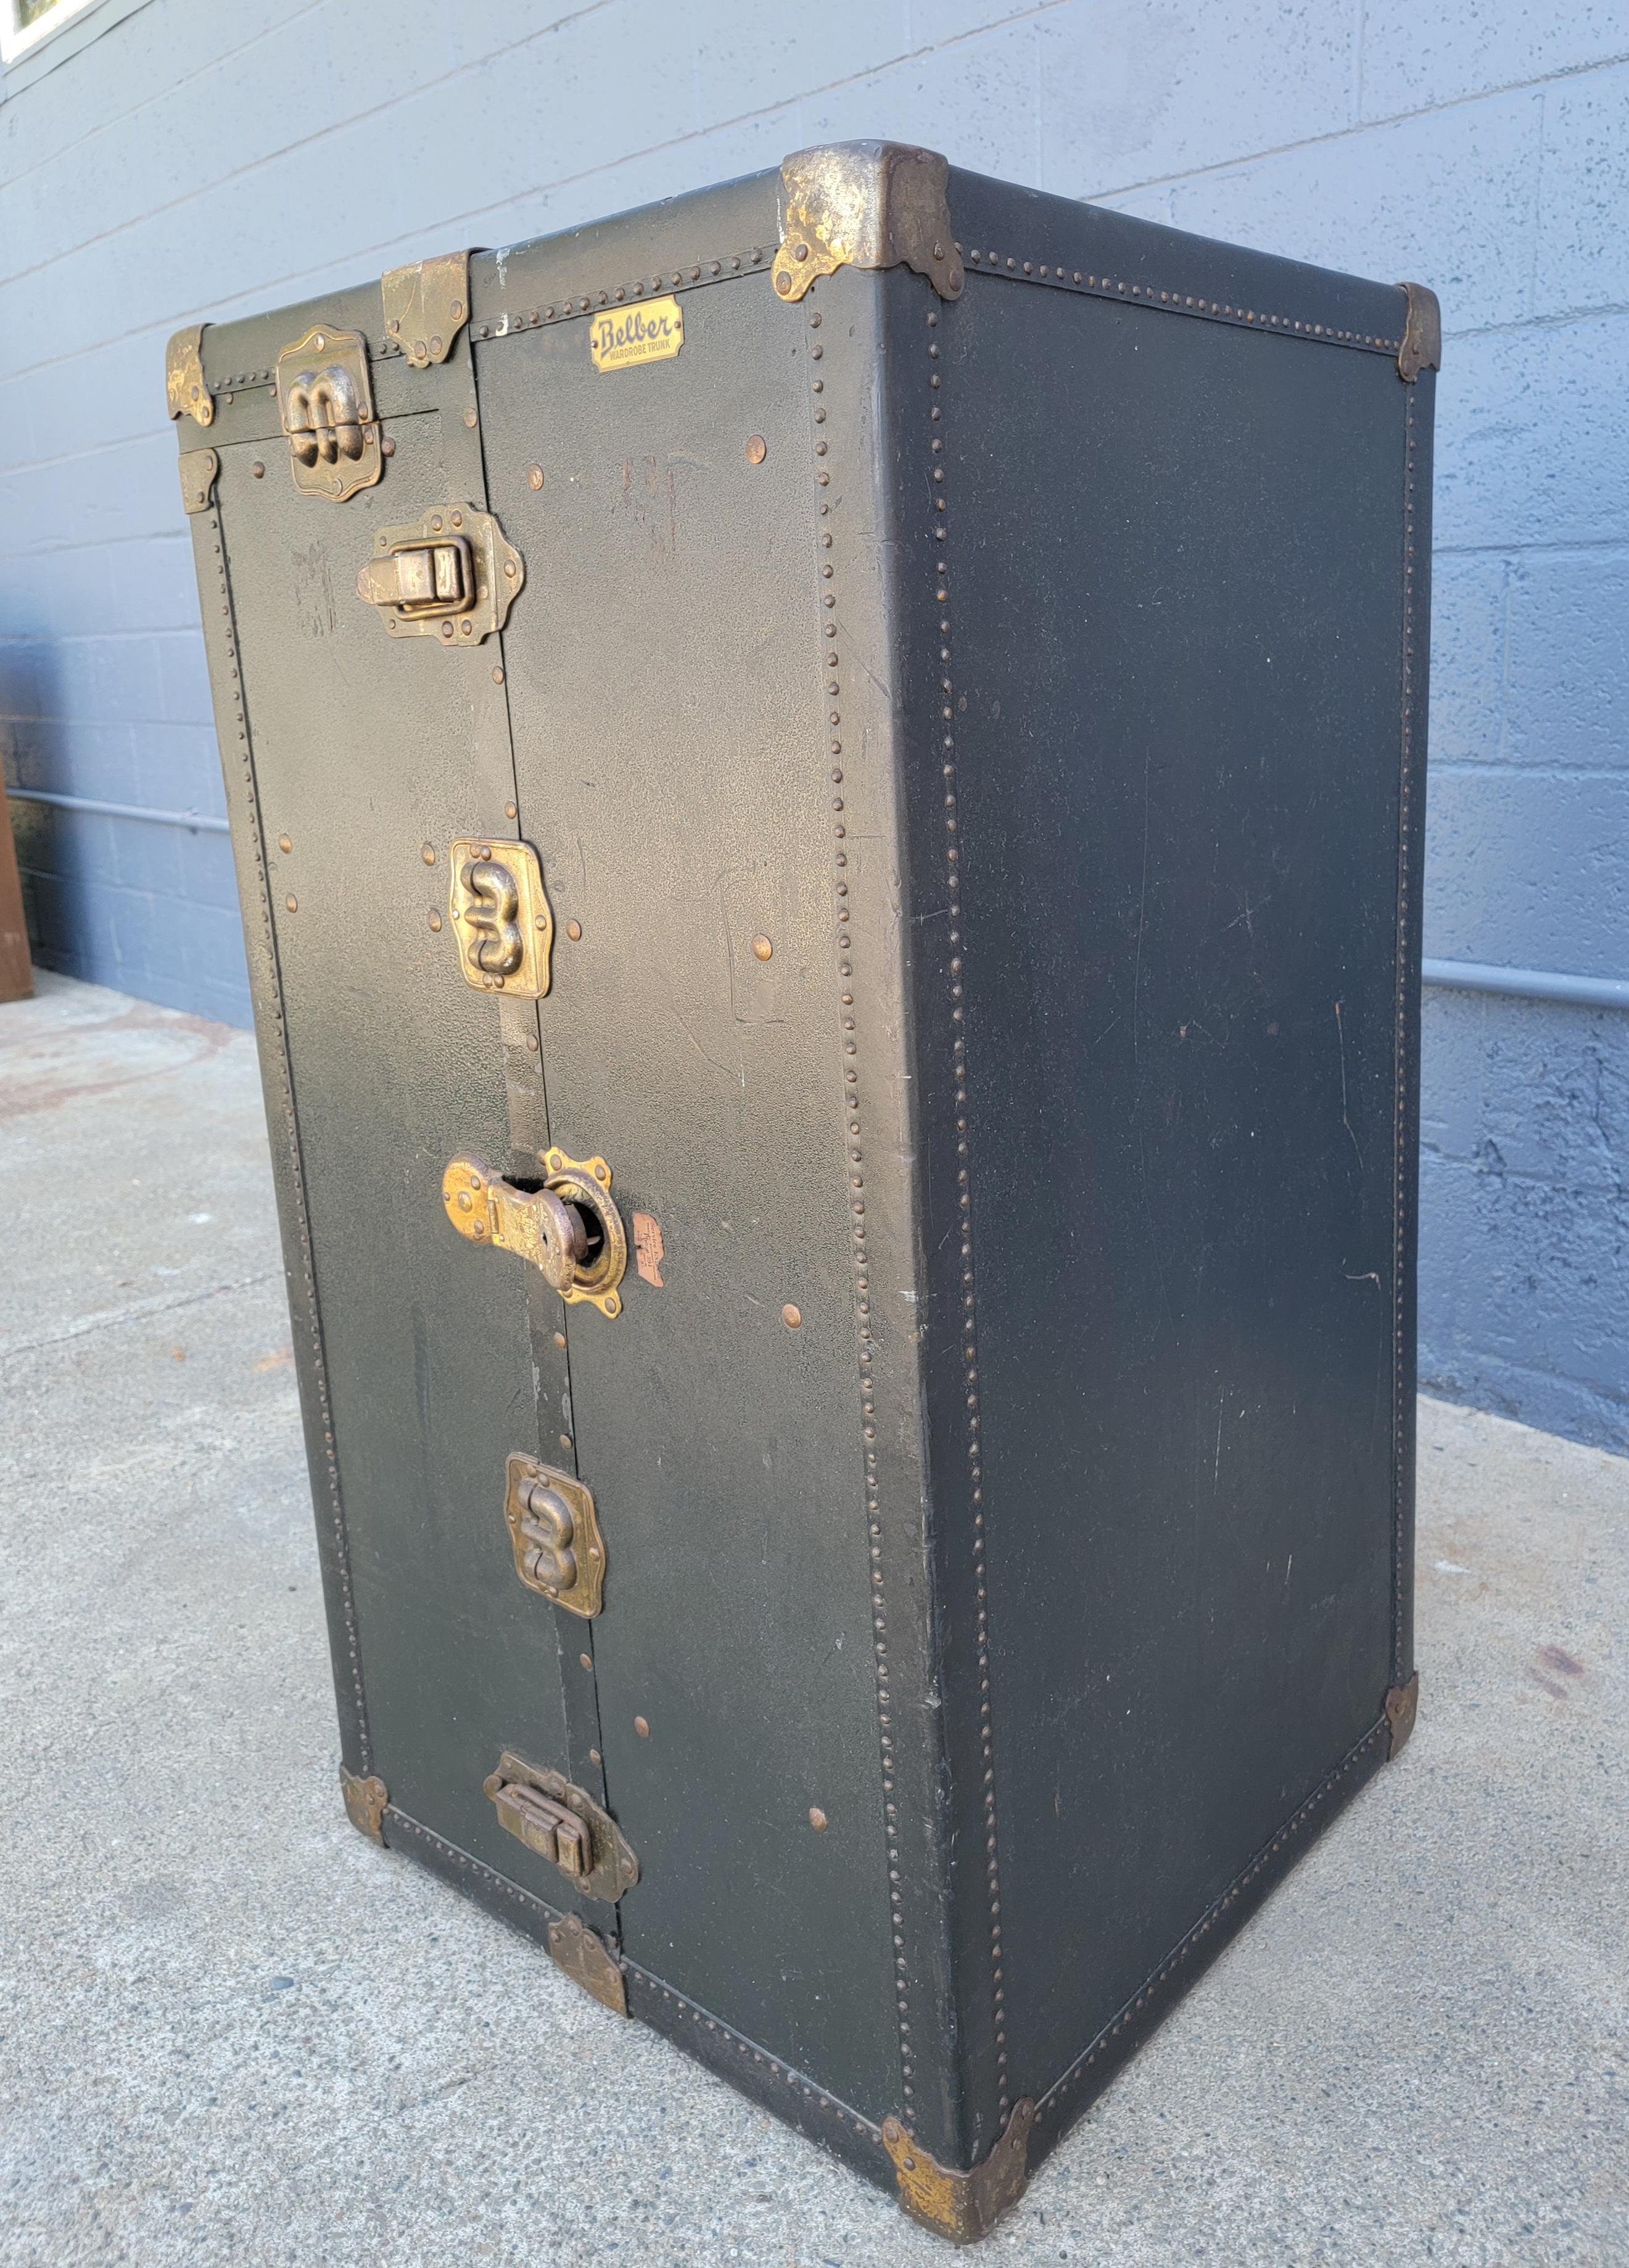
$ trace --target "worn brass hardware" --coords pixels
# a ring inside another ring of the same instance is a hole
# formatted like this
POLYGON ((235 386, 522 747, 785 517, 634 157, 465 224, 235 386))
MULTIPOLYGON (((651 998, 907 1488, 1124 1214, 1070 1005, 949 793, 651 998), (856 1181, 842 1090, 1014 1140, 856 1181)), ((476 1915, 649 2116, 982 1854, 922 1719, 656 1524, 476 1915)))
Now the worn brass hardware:
POLYGON ((536 1266, 566 1302, 591 1301, 610 1318, 620 1313, 620 1285, 628 1262, 626 1231, 610 1193, 612 1173, 603 1158, 576 1161, 556 1148, 543 1154, 546 1181, 539 1189, 524 1189, 492 1173, 478 1160, 463 1155, 451 1161, 443 1177, 443 1203, 454 1228, 472 1241, 513 1251, 536 1266))
POLYGON ((1398 286, 1405 292, 1407 304, 1405 327, 1398 357, 1398 373, 1405 382, 1413 382, 1421 368, 1441 369, 1442 339, 1440 303, 1435 291, 1416 283, 1405 283, 1398 286))
POLYGON ((1391 1689, 1385 1696, 1383 1706, 1389 1732, 1388 1760, 1396 1757, 1409 1740, 1417 1719, 1420 1679, 1418 1670, 1405 1684, 1391 1689))
POLYGON ((552 1769, 537 1767, 507 1750, 482 1785, 502 1826, 531 1850, 561 1868, 583 1895, 613 1904, 640 1879, 636 1856, 607 1812, 584 1791, 552 1769))
POLYGON ((375 554, 358 571, 357 595, 380 610, 392 634, 434 636, 447 646, 474 645, 503 628, 514 599, 525 582, 522 556, 507 542, 493 516, 468 504, 451 504, 430 511, 418 522, 382 529, 376 535, 375 554))
POLYGON ((468 266, 467 249, 385 271, 380 281, 385 326, 391 338, 401 345, 409 366, 416 369, 444 362, 469 314, 468 266))
POLYGON ((219 471, 219 456, 213 448, 180 453, 178 463, 184 509, 188 517, 205 512, 212 503, 214 488, 219 471))
POLYGON ((341 1778, 342 1796, 349 1820, 357 1830, 375 1841, 383 1844, 382 1819, 389 1800, 385 1783, 376 1776, 364 1777, 355 1775, 341 1764, 341 1778))
POLYGON ((1027 2154, 1029 2136, 1035 2115, 1034 2102, 1027 2098, 1015 2103, 1002 2134, 980 2165, 965 2171, 945 2168, 921 2147, 899 2119, 889 2116, 882 2124, 883 2139, 893 2163, 899 2201, 907 2213, 923 2226, 958 2242, 971 2242, 987 2235, 1024 2191, 1028 2180, 1027 2154))
POLYGON ((591 1491, 576 1477, 545 1465, 524 1453, 514 1452, 508 1458, 504 1512, 510 1535, 517 1572, 523 1584, 574 1614, 589 1619, 601 1612, 606 1556, 591 1491))
POLYGON ((549 991, 554 924, 537 854, 529 844, 488 838, 462 838, 451 843, 450 913, 459 948, 459 964, 466 982, 474 989, 503 990, 520 998, 542 998, 549 991))
POLYGON ((201 427, 208 427, 215 417, 215 404, 202 373, 200 346, 205 326, 198 325, 177 332, 169 341, 166 349, 166 395, 169 416, 173 419, 189 414, 201 427))
POLYGON ((952 235, 947 197, 948 161, 933 151, 884 142, 858 141, 803 151, 788 157, 781 166, 782 240, 773 264, 774 289, 789 302, 801 298, 816 279, 846 265, 878 270, 904 263, 928 278, 942 299, 958 299, 965 285, 961 254, 952 235))
POLYGON ((546 1933, 547 1951, 559 1966, 594 1999, 613 2013, 626 2017, 627 2011, 626 1984, 621 1967, 602 1940, 575 1914, 567 1914, 550 1921, 546 1933))
POLYGON ((289 440, 294 484, 298 491, 341 502, 381 479, 383 468, 379 428, 374 416, 366 342, 360 331, 318 327, 279 355, 276 364, 276 387, 283 429, 289 440))

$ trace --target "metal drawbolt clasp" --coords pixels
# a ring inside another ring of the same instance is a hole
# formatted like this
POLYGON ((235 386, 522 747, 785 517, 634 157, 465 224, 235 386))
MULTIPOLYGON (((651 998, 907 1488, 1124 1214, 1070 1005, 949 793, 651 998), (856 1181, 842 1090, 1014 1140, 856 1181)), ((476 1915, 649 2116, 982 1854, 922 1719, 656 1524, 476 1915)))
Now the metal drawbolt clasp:
POLYGON ((639 1881, 640 1868, 635 1852, 609 1814, 585 1791, 556 1771, 534 1765, 506 1749, 482 1787, 495 1808, 499 1825, 537 1855, 559 1867, 582 1894, 613 1904, 639 1881))
POLYGON ((542 1153, 547 1179, 539 1188, 527 1189, 493 1174, 476 1159, 456 1157, 444 1170, 442 1191, 444 1206, 453 1226, 469 1241, 513 1251, 536 1266, 566 1302, 591 1301, 610 1318, 620 1313, 620 1284, 627 1268, 627 1241, 620 1213, 610 1197, 611 1170, 602 1158, 578 1162, 557 1149, 542 1153))
POLYGON ((376 533, 373 556, 361 566, 356 584, 358 597, 377 609, 392 636, 433 636, 445 647, 479 644, 502 629, 525 578, 522 556, 504 537, 495 517, 471 504, 453 503, 430 511, 416 522, 385 527, 376 533))

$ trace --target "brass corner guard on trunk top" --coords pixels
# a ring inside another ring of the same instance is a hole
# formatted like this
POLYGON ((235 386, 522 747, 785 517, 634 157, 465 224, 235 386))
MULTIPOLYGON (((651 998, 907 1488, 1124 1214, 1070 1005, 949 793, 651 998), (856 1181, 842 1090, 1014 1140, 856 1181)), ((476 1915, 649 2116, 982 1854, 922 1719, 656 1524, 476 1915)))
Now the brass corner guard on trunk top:
POLYGON ((168 342, 166 351, 166 394, 169 416, 173 419, 189 414, 201 427, 207 427, 215 418, 215 404, 203 377, 201 360, 201 343, 204 325, 197 325, 177 332, 168 342))
POLYGON ((881 2133, 894 2166, 899 2198, 905 2211, 923 2226, 959 2243, 972 2242, 988 2234, 1002 2213, 1016 2203, 1028 2183, 1027 2141, 1035 2114, 1034 2102, 1025 2098, 1014 2105, 1002 2132, 980 2165, 963 2172, 943 2167, 920 2146, 897 2117, 885 2118, 881 2133))
POLYGON ((1426 286, 1410 282, 1398 286, 1406 295, 1407 305, 1404 333, 1398 357, 1398 373, 1405 382, 1413 382, 1421 368, 1441 369, 1442 339, 1440 304, 1436 294, 1426 286))
POLYGON ((381 298, 385 328, 392 341, 400 346, 410 367, 417 369, 444 362, 469 315, 468 253, 466 249, 385 271, 381 279, 381 298))
POLYGON ((385 1783, 377 1776, 363 1777, 355 1775, 341 1764, 340 1772, 342 1797, 349 1819, 357 1830, 375 1841, 383 1844, 382 1818, 389 1800, 385 1783))
POLYGON ((1395 1758, 1406 1744, 1413 1732, 1417 1719, 1420 1678, 1417 1670, 1405 1683, 1390 1690, 1384 1698, 1383 1707, 1389 1732, 1388 1760, 1395 1758))
POLYGON ((884 142, 857 141, 802 151, 782 162, 782 239, 772 269, 775 292, 789 302, 801 298, 816 279, 846 265, 877 270, 904 263, 929 279, 941 298, 958 298, 965 284, 960 251, 953 238, 947 199, 948 161, 929 150, 884 142))
POLYGON ((624 2018, 627 2014, 626 1985, 620 1966, 604 1941, 575 1914, 568 1914, 548 1923, 546 1941, 549 1955, 569 1977, 601 2005, 624 2018))

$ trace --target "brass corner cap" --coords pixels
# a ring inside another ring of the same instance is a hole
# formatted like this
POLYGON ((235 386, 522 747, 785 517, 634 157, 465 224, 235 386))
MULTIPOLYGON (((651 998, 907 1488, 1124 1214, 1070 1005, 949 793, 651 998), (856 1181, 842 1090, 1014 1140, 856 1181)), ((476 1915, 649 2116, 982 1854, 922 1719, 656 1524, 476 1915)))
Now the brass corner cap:
POLYGON ((200 324, 176 332, 168 342, 165 357, 167 411, 172 420, 187 413, 202 428, 214 422, 215 404, 202 373, 200 346, 205 325, 200 324))
POLYGON ((948 202, 948 161, 943 155, 920 147, 878 141, 855 141, 794 152, 781 163, 781 240, 772 270, 775 292, 789 302, 800 299, 816 280, 846 265, 877 270, 904 263, 929 279, 941 298, 958 298, 965 284, 961 253, 953 237, 948 202))
POLYGON ((377 1843, 383 1844, 382 1819, 389 1800, 385 1784, 377 1776, 362 1777, 352 1773, 341 1764, 340 1773, 342 1795, 347 1815, 354 1827, 377 1843))
POLYGON ((1406 1683, 1391 1689, 1386 1694, 1383 1705, 1389 1736, 1387 1754, 1389 1760, 1396 1757, 1406 1743, 1414 1727, 1418 1712, 1420 1677, 1417 1670, 1406 1683))
POLYGON ((393 342, 400 347, 411 368, 422 368, 445 361, 469 318, 468 249, 385 270, 380 281, 385 328, 393 342))
POLYGON ((1429 288, 1415 283, 1404 283, 1398 287, 1405 293, 1407 303, 1404 333, 1398 357, 1398 373, 1405 381, 1413 383, 1421 368, 1441 369, 1442 337, 1440 300, 1429 288))
POLYGON ((958 2243, 973 2242, 989 2233, 1002 2215, 1021 2197, 1028 2183, 1027 2146, 1036 2113, 1035 2103, 1027 2097, 1014 2105, 1001 2134, 981 2163, 965 2171, 944 2167, 921 2148, 899 2119, 890 2116, 883 2122, 882 2137, 894 2167, 899 2199, 904 2210, 920 2224, 958 2243))

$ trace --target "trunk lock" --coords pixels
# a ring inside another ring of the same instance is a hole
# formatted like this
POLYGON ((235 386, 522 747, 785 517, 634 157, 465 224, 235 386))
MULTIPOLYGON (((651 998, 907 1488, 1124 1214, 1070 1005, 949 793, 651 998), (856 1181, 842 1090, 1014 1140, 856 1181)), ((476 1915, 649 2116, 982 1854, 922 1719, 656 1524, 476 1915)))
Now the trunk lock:
POLYGON ((610 1195, 612 1171, 601 1157, 580 1162, 553 1148, 541 1155, 547 1177, 540 1187, 527 1189, 492 1174, 480 1160, 466 1156, 455 1157, 444 1173, 443 1204, 453 1227, 470 1241, 514 1251, 534 1264, 568 1304, 589 1300, 610 1318, 621 1312, 618 1288, 627 1266, 627 1242, 621 1218, 610 1195))

